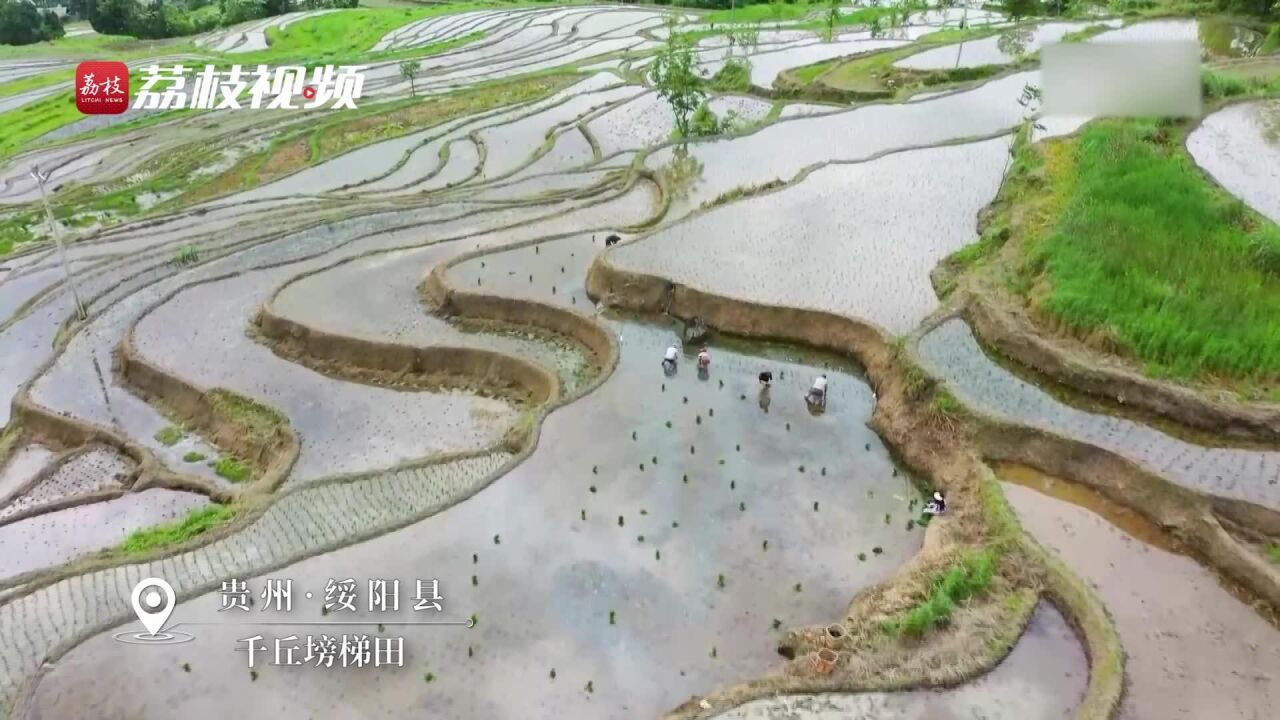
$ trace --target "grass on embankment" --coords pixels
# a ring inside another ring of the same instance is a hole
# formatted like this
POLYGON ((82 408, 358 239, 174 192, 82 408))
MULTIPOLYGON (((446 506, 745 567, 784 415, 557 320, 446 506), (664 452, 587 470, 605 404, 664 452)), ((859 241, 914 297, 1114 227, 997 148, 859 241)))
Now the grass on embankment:
POLYGON ((403 57, 427 55, 462 46, 482 37, 483 33, 472 33, 428 45, 390 51, 373 52, 373 48, 382 37, 396 29, 425 18, 477 9, 492 6, 476 3, 452 3, 428 7, 364 8, 344 10, 310 18, 291 24, 282 30, 274 26, 266 30, 269 46, 266 50, 227 56, 228 60, 244 64, 296 62, 309 66, 366 63, 403 57))
POLYGON ((1280 229, 1214 184, 1200 172, 1182 146, 1190 124, 1183 122, 1128 119, 1100 121, 1085 127, 1077 136, 1022 147, 998 205, 997 220, 992 242, 966 254, 969 263, 999 243, 998 236, 1017 238, 1020 257, 1007 280, 1008 287, 1025 300, 1048 325, 1102 350, 1132 357, 1152 375, 1187 379, 1272 384, 1280 377, 1280 229))
POLYGON ((183 519, 132 532, 114 552, 126 556, 140 555, 155 549, 179 544, 190 540, 232 520, 237 512, 232 506, 215 504, 190 511, 183 519))
POLYGON ((65 37, 52 41, 18 46, 0 45, 0 60, 20 60, 48 58, 123 60, 152 55, 166 55, 191 49, 190 38, 183 37, 154 40, 145 40, 128 36, 106 35, 93 33, 71 37, 65 37))
POLYGON ((860 96, 904 99, 917 92, 937 89, 948 84, 966 82, 984 78, 1019 67, 1017 63, 1006 65, 988 65, 923 71, 893 67, 894 62, 940 45, 921 44, 917 43, 910 46, 833 60, 784 71, 779 77, 778 88, 791 95, 820 97, 833 92, 837 94, 844 93, 860 96))
POLYGON ((985 593, 991 584, 998 558, 994 547, 988 547, 981 550, 971 552, 944 571, 936 574, 928 580, 929 593, 927 597, 914 607, 904 612, 896 618, 883 624, 884 632, 896 636, 920 637, 930 630, 948 624, 956 607, 970 599, 985 593))

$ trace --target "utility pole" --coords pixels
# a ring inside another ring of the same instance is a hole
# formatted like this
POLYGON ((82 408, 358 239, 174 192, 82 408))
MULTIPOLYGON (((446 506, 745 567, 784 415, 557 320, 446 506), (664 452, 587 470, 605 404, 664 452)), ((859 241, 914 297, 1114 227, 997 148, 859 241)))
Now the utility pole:
POLYGON ((45 185, 49 175, 40 172, 38 165, 34 165, 30 173, 37 182, 50 231, 55 241, 60 257, 61 262, 76 305, 77 317, 82 320, 88 316, 81 299, 76 281, 67 258, 61 235, 47 200, 45 185))

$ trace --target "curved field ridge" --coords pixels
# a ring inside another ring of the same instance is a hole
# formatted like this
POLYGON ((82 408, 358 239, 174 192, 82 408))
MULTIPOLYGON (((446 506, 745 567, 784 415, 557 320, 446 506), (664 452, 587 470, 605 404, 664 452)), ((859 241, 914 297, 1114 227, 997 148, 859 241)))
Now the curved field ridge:
POLYGON ((1017 646, 996 668, 978 680, 955 689, 912 691, 894 693, 828 694, 780 697, 753 701, 714 717, 718 720, 773 720, 777 718, 801 718, 805 720, 883 720, 887 718, 982 717, 991 720, 1055 720, 1071 717, 1070 709, 1078 703, 1087 677, 1087 661, 1070 626, 1058 611, 1050 607, 1039 607, 1017 646))
POLYGON ((1280 452, 1194 445, 1127 419, 1082 411, 1066 405, 996 364, 984 354, 964 321, 953 318, 921 338, 917 347, 925 367, 945 380, 959 398, 988 413, 1105 449, 1131 460, 1183 486, 1221 497, 1234 498, 1280 511, 1280 452))

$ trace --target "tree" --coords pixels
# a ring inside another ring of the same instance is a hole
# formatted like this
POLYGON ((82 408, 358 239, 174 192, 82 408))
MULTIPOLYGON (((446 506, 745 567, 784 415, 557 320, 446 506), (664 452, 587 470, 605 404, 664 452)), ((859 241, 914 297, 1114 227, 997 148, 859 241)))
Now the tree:
POLYGON ((692 42, 687 34, 676 31, 674 22, 667 22, 668 35, 665 47, 656 57, 652 65, 649 77, 659 95, 668 102, 672 110, 677 130, 681 136, 688 137, 690 128, 690 116, 701 104, 706 95, 703 85, 703 79, 696 68, 692 42))
POLYGON ((57 13, 51 10, 45 10, 41 12, 41 16, 44 38, 46 40, 52 40, 60 38, 66 34, 62 22, 57 13))
POLYGON ((147 38, 152 39, 169 37, 173 34, 171 30, 170 17, 166 16, 165 8, 161 0, 152 0, 151 4, 144 10, 135 11, 128 26, 128 33, 140 38, 147 38))
POLYGON ((1041 7, 1039 0, 1003 0, 1000 4, 1000 9, 1014 21, 1039 14, 1041 7))
POLYGON ((64 32, 61 23, 56 14, 48 10, 40 12, 30 0, 0 0, 0 44, 17 45, 25 45, 63 37, 64 32))
POLYGON ((841 0, 829 0, 829 6, 827 18, 826 42, 830 42, 834 39, 835 27, 839 20, 839 11, 841 0))
POLYGON ((1019 132, 1015 133, 1010 137, 1009 154, 1006 160, 1005 174, 1017 151, 1017 144, 1021 136, 1023 142, 1030 143, 1034 141, 1035 131, 1039 130, 1043 131, 1046 127, 1039 122, 1039 113, 1041 108, 1042 92, 1041 87, 1025 82, 1017 103, 1023 108, 1023 116, 1019 132))
POLYGON ((89 20, 91 25, 96 32, 106 35, 121 35, 129 33, 135 10, 135 0, 89 0, 89 20))
POLYGON ((416 90, 415 79, 420 72, 420 66, 417 60, 406 60, 400 64, 399 68, 401 77, 410 81, 411 87, 411 96, 416 96, 416 90))

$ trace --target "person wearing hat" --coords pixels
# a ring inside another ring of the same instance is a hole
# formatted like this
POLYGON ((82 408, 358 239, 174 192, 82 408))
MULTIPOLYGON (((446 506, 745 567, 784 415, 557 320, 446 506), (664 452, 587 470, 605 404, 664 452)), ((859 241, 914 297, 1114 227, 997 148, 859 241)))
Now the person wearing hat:
POLYGON ((925 506, 924 511, 925 515, 940 515, 944 513, 946 509, 946 504, 944 496, 940 491, 934 491, 932 500, 925 506))

